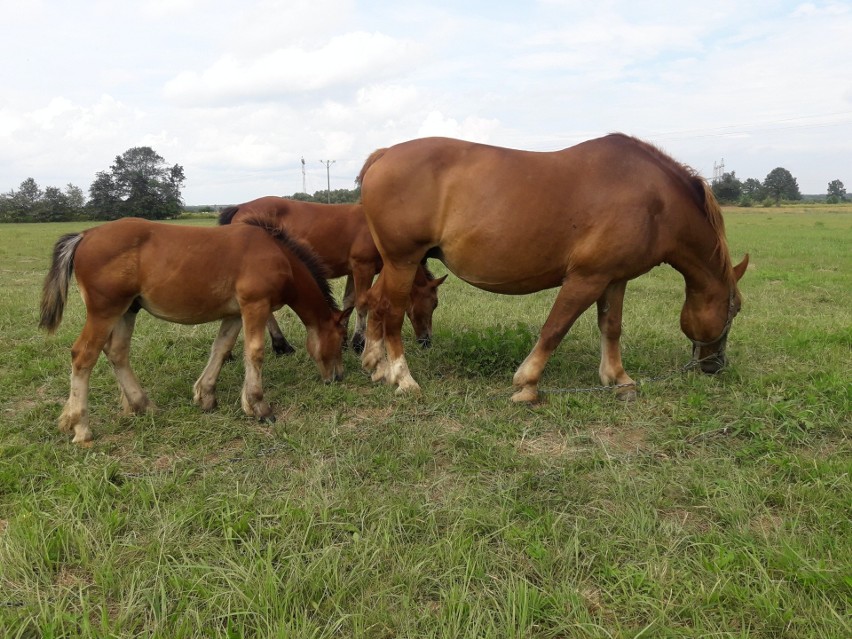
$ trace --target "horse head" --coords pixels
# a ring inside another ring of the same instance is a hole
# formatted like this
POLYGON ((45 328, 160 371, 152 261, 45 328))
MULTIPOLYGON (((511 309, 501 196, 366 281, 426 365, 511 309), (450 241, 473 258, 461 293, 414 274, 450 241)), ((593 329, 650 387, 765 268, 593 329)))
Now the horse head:
POLYGON ((414 330, 417 341, 424 348, 431 347, 432 331, 432 316, 438 305, 437 289, 446 279, 448 275, 435 279, 431 278, 425 270, 419 268, 411 292, 410 304, 406 312, 414 330))
POLYGON ((715 374, 721 371, 727 363, 726 352, 727 339, 734 319, 741 309, 742 299, 736 284, 745 272, 748 265, 749 257, 747 253, 742 262, 732 268, 733 281, 724 297, 718 294, 688 295, 681 314, 681 326, 684 333, 691 341, 693 346, 692 365, 697 364, 705 374, 715 374))

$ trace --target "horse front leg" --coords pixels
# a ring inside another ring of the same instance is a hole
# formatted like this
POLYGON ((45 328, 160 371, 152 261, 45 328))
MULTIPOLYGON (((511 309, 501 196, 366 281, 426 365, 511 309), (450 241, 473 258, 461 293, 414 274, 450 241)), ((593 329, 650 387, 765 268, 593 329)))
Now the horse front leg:
POLYGON ((251 306, 245 306, 242 310, 242 321, 244 328, 244 349, 245 377, 241 397, 241 405, 245 413, 262 421, 267 420, 274 421, 271 408, 264 398, 262 383, 262 367, 264 355, 264 330, 265 324, 271 310, 268 303, 262 303, 251 306))
POLYGON ((87 314, 86 322, 82 331, 72 347, 72 365, 69 395, 58 421, 58 425, 61 432, 73 433, 72 443, 84 444, 92 440, 93 436, 88 424, 88 393, 90 376, 101 351, 106 343, 115 322, 115 318, 100 318, 87 314))
POLYGON ((530 353, 517 370, 513 378, 513 385, 519 389, 511 398, 513 402, 534 402, 539 399, 538 384, 543 370, 551 355, 576 320, 601 294, 607 283, 599 278, 581 277, 572 274, 565 279, 554 304, 541 330, 540 336, 530 353))
POLYGON ((120 390, 122 407, 124 415, 141 414, 155 408, 140 384, 130 365, 129 359, 131 338, 134 330, 137 313, 128 311, 117 322, 104 346, 103 350, 114 371, 120 390))
POLYGON ((193 401, 204 411, 213 410, 217 404, 215 393, 216 383, 224 362, 230 358, 232 350, 242 326, 242 319, 238 317, 230 317, 222 320, 218 334, 212 346, 208 362, 200 376, 193 386, 193 401))
POLYGON ((634 401, 637 397, 637 389, 634 381, 625 371, 623 366, 620 345, 622 326, 623 303, 627 280, 612 283, 608 286, 601 297, 597 301, 598 324, 601 334, 601 359, 599 369, 599 373, 602 384, 606 386, 616 385, 616 398, 625 401, 634 401))

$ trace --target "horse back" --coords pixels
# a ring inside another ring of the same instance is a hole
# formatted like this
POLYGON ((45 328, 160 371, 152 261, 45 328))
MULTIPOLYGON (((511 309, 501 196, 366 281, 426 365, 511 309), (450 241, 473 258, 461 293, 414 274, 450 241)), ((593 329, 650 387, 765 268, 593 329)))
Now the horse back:
POLYGON ((379 256, 371 237, 360 204, 327 204, 307 202, 274 196, 267 196, 239 205, 230 223, 244 222, 253 219, 275 226, 294 239, 308 244, 327 267, 329 276, 333 278, 349 274, 351 270, 350 262, 353 258, 360 261, 376 260, 379 256))
POLYGON ((403 263, 424 252, 440 257, 457 276, 490 291, 520 293, 560 285, 571 269, 607 272, 615 277, 632 278, 665 260, 698 216, 705 216, 700 178, 652 147, 630 137, 616 134, 553 152, 522 151, 443 138, 422 138, 390 147, 363 172, 362 197, 365 213, 385 256, 403 263))
POLYGON ((238 315, 244 302, 267 298, 275 309, 286 303, 287 285, 292 273, 286 254, 278 242, 262 229, 249 225, 209 228, 180 226, 132 218, 124 218, 86 231, 75 256, 75 272, 88 309, 111 313, 121 308, 127 309, 134 301, 153 314, 167 320, 191 324, 202 323, 230 315, 238 315))

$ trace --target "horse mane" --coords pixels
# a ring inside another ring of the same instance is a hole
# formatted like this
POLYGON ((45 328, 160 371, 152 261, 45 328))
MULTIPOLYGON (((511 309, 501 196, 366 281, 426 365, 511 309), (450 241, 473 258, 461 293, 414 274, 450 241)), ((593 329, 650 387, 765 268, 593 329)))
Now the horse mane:
MULTIPOLYGON (((284 230, 253 217, 242 220, 243 223, 260 228, 265 231, 283 246, 295 255, 306 267, 322 293, 329 307, 336 311, 340 310, 331 290, 328 280, 328 270, 325 264, 308 245, 289 236, 284 230)), ((239 207, 228 207, 235 209, 239 207)))
POLYGON ((715 244, 714 253, 718 255, 725 277, 730 283, 735 284, 736 279, 734 274, 727 241, 723 216, 721 208, 707 180, 690 166, 679 162, 656 146, 643 140, 620 133, 614 133, 607 137, 618 138, 642 151, 647 155, 671 177, 678 183, 682 184, 706 219, 715 235, 715 244))
POLYGON ((231 224, 234 217, 240 209, 240 205, 235 206, 230 206, 223 209, 220 213, 218 217, 218 225, 224 225, 231 224))
POLYGON ((359 186, 362 185, 363 179, 370 167, 384 155, 388 149, 386 148, 379 148, 370 154, 365 162, 356 178, 356 182, 359 186))

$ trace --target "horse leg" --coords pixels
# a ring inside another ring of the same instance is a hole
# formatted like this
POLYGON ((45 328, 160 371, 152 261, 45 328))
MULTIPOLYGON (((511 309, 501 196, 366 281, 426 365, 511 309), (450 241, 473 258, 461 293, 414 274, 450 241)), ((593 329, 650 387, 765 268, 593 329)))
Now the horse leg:
POLYGON ((262 367, 264 355, 264 326, 271 311, 268 303, 264 302, 245 306, 241 310, 244 329, 244 349, 245 377, 241 397, 241 404, 245 413, 258 419, 274 421, 272 410, 263 397, 262 378, 262 367))
POLYGON ((295 353, 295 349, 285 338, 273 313, 270 313, 266 323, 267 329, 270 335, 273 350, 277 355, 282 355, 295 353))
POLYGON ((134 330, 137 313, 128 311, 118 320, 104 346, 103 350, 112 367, 120 389, 122 407, 124 415, 139 414, 154 408, 130 366, 129 359, 131 338, 134 330))
POLYGON ((368 312, 364 346, 361 356, 362 367, 368 372, 373 372, 373 381, 378 381, 384 377, 384 373, 379 374, 378 368, 385 363, 384 355, 384 328, 383 324, 384 312, 387 302, 383 297, 382 290, 384 283, 383 270, 376 281, 366 294, 368 312))
POLYGON ((231 352, 242 327, 242 321, 240 317, 232 317, 223 319, 217 336, 213 343, 207 365, 193 387, 193 401, 204 411, 213 410, 216 406, 215 387, 224 362, 231 356, 231 352))
POLYGON ((344 310, 350 306, 354 305, 356 312, 355 327, 352 338, 352 346, 354 351, 359 354, 363 352, 365 347, 365 335, 367 327, 368 301, 368 294, 375 276, 375 263, 353 263, 352 268, 352 274, 347 280, 347 296, 344 301, 344 310), (347 305, 350 281, 353 288, 352 295, 353 299, 347 305))
POLYGON ((402 268, 386 262, 382 271, 382 286, 380 290, 381 298, 377 308, 382 314, 381 322, 384 329, 384 341, 387 357, 384 367, 380 364, 373 377, 376 382, 383 377, 388 384, 397 384, 397 393, 409 391, 420 392, 420 387, 411 375, 404 354, 401 333, 405 313, 410 301, 411 290, 419 261, 415 261, 411 264, 403 264, 402 268))
POLYGON ((537 386, 544 368, 551 355, 575 321, 601 294, 606 285, 600 278, 583 278, 572 274, 567 277, 559 291, 555 302, 541 330, 540 336, 530 353, 517 370, 513 378, 513 384, 520 389, 511 397, 513 402, 534 402, 538 400, 537 386))
POLYGON ((59 428, 61 432, 73 433, 72 443, 84 443, 92 440, 93 436, 88 425, 88 400, 89 378, 101 351, 109 337, 115 318, 107 318, 97 317, 87 314, 86 322, 82 331, 72 347, 72 366, 69 397, 59 418, 59 428))
POLYGON ((622 330, 622 316, 624 295, 627 281, 623 280, 609 285, 603 294, 597 301, 598 324, 601 334, 601 360, 599 370, 600 380, 605 386, 616 385, 616 398, 625 401, 634 401, 637 397, 637 391, 634 380, 625 372, 622 361, 620 345, 620 338, 622 330))

